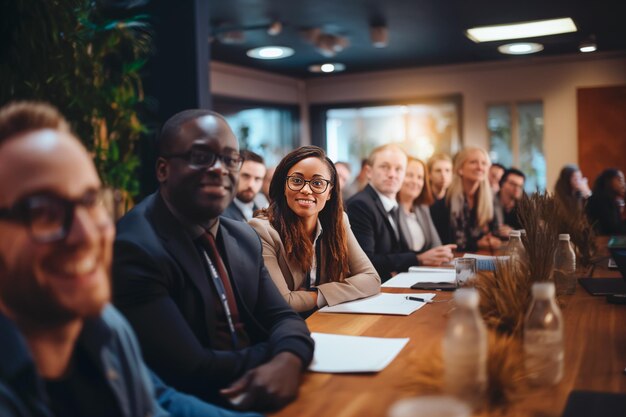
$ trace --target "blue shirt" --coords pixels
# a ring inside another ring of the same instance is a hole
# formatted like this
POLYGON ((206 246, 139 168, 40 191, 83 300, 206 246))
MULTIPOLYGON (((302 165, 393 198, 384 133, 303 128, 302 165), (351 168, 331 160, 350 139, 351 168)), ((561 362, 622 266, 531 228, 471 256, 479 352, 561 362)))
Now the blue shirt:
MULTIPOLYGON (((127 322, 115 308, 109 305, 98 318, 86 320, 77 342, 100 370, 105 383, 112 390, 122 417, 141 417, 145 416, 160 417, 261 417, 255 413, 240 413, 221 409, 185 394, 180 393, 167 386, 145 366, 135 337, 127 322)), ((50 407, 50 401, 43 381, 37 373, 36 367, 25 340, 14 323, 0 313, 0 417, 54 417, 50 407)), ((94 403, 94 407, 100 406, 94 403)))

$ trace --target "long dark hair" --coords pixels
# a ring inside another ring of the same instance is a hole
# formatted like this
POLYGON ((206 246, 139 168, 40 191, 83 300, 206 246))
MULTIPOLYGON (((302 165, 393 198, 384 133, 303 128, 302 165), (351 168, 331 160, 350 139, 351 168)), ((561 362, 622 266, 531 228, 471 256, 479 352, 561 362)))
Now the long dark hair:
POLYGON ((616 197, 615 192, 612 188, 611 182, 614 178, 619 176, 620 170, 616 168, 608 168, 601 172, 599 176, 595 180, 593 188, 593 195, 602 200, 607 201, 613 201, 616 197))
POLYGON ((571 179, 575 172, 580 170, 578 166, 574 164, 566 164, 560 172, 559 177, 555 185, 555 195, 556 197, 564 207, 571 207, 581 209, 582 207, 582 197, 579 192, 572 187, 571 183, 571 179))
POLYGON ((335 166, 327 156, 323 149, 315 146, 303 146, 287 154, 281 161, 276 168, 270 184, 269 192, 270 206, 263 212, 271 224, 280 235, 288 257, 305 271, 311 269, 314 253, 314 249, 311 241, 305 231, 304 222, 288 206, 285 195, 286 180, 289 170, 297 163, 308 158, 316 158, 324 162, 328 167, 331 174, 331 185, 330 197, 325 206, 318 215, 323 231, 321 238, 322 248, 321 258, 325 267, 323 272, 329 281, 343 281, 348 270, 347 238, 343 222, 343 205, 340 187, 335 166))

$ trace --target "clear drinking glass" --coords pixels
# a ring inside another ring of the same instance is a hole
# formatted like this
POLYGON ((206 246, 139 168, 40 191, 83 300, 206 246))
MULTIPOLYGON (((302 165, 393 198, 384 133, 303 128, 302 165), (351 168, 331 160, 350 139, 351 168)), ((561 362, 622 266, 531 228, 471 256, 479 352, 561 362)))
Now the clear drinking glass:
POLYGON ((476 268, 476 258, 458 258, 453 262, 455 263, 456 277, 456 283, 459 288, 475 277, 477 269, 476 268))

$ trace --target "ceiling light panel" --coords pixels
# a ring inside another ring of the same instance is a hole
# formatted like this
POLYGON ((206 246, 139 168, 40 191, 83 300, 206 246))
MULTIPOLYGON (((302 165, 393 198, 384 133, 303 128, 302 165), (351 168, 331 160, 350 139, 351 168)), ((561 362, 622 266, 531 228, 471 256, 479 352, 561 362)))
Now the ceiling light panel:
POLYGON ((544 49, 543 45, 538 43, 526 42, 520 43, 513 43, 502 45, 498 47, 498 51, 504 54, 515 55, 521 55, 530 54, 542 51, 544 49))
POLYGON ((576 32, 578 29, 571 18, 558 18, 560 19, 543 20, 502 25, 487 26, 471 28, 466 31, 466 36, 476 43, 503 40, 527 38, 552 35, 565 33, 576 32))
POLYGON ((292 48, 281 46, 266 46, 249 50, 246 54, 251 58, 267 60, 280 59, 288 57, 294 54, 294 50, 292 48))

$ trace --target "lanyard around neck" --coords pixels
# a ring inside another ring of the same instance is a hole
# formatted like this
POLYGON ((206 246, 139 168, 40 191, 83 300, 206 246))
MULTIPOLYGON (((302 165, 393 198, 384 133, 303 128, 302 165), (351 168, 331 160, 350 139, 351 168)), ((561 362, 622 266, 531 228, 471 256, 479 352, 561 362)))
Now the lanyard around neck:
POLYGON ((207 251, 203 248, 201 248, 212 279, 225 313, 234 349, 238 349, 238 340, 235 327, 225 289, 215 266, 208 255, 207 251))

